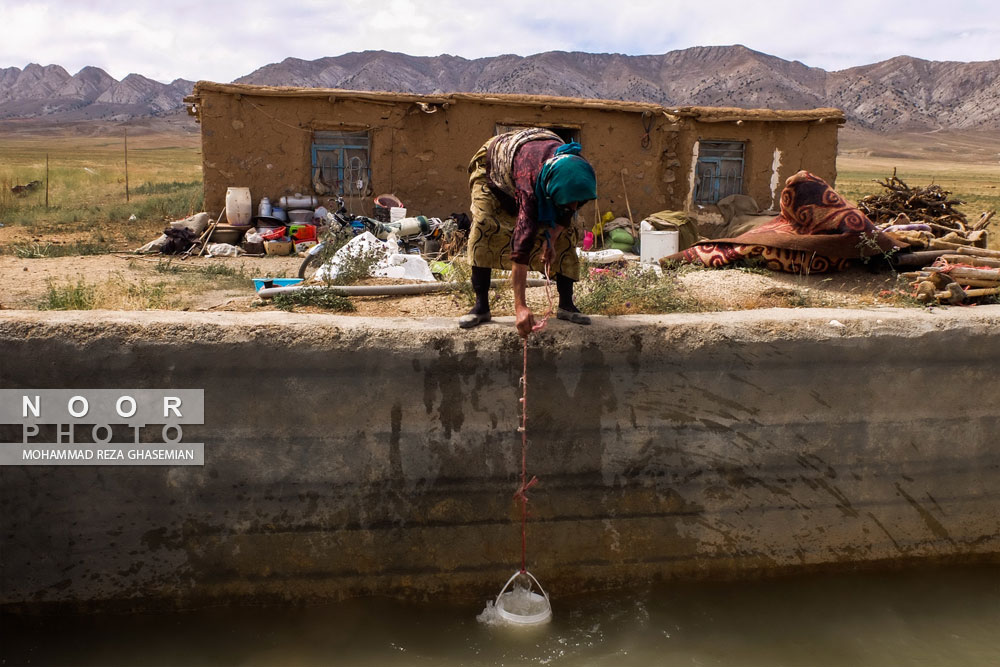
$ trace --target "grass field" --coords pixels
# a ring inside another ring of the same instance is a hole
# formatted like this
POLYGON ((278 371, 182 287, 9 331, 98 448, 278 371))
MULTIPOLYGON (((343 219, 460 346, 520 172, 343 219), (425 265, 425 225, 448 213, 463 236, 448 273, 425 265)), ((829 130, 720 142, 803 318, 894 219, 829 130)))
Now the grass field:
POLYGON ((115 239, 133 242, 147 238, 151 233, 162 229, 164 221, 186 216, 202 209, 200 140, 197 134, 167 125, 130 128, 128 140, 128 166, 129 198, 126 202, 124 128, 109 125, 96 132, 92 126, 62 130, 6 124, 0 128, 0 221, 6 226, 19 227, 32 238, 66 234, 75 242, 85 241, 98 247, 115 239), (48 207, 44 185, 21 195, 11 193, 11 186, 46 180, 46 155, 48 159, 48 207), (128 222, 134 214, 136 221, 128 222))
MULTIPOLYGON (((971 221, 977 220, 984 211, 1000 211, 1000 166, 959 164, 936 161, 911 159, 865 158, 846 157, 840 156, 838 160, 837 190, 842 196, 855 203, 866 194, 878 194, 886 192, 876 181, 883 180, 895 171, 898 177, 911 186, 936 184, 953 193, 954 197, 965 202, 959 209, 971 221)), ((991 227, 989 247, 1000 250, 1000 232, 997 227, 991 227)))
MULTIPOLYGON (((907 133, 894 135, 882 135, 845 130, 841 132, 837 187, 838 192, 853 202, 868 194, 878 194, 885 191, 876 181, 883 180, 896 170, 897 176, 911 186, 938 184, 966 203, 959 208, 972 222, 987 210, 1000 211, 1000 131, 907 133)), ((989 246, 1000 250, 1000 227, 993 227, 989 246)))

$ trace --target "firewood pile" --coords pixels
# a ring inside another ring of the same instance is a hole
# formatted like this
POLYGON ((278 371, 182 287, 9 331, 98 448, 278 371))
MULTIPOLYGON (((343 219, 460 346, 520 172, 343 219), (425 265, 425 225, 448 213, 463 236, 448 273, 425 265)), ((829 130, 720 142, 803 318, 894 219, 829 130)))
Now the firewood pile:
MULTIPOLYGON (((928 249, 898 253, 893 259, 893 264, 898 267, 918 267, 915 271, 902 273, 900 277, 909 281, 917 299, 925 303, 959 304, 987 300, 1000 301, 1000 251, 979 247, 967 238, 955 234, 930 239, 927 244, 928 249)), ((988 222, 991 211, 981 218, 988 222)), ((985 236, 982 241, 985 246, 985 236)))
POLYGON ((951 198, 952 193, 934 184, 921 187, 911 187, 898 177, 894 168, 892 176, 877 182, 887 191, 883 194, 866 196, 858 201, 858 206, 875 224, 886 223, 903 213, 913 221, 932 222, 955 228, 965 224, 966 216, 955 208, 966 202, 951 198))
POLYGON ((993 211, 986 212, 974 223, 969 223, 965 215, 955 207, 966 203, 952 197, 952 193, 937 185, 911 187, 898 177, 894 169, 892 176, 878 182, 885 190, 884 194, 869 195, 859 200, 858 207, 882 231, 905 242, 914 250, 935 248, 934 241, 939 240, 945 243, 986 247, 986 228, 994 215, 993 211))
POLYGON ((996 251, 977 248, 962 247, 945 252, 935 257, 932 263, 918 270, 901 274, 901 278, 907 280, 912 288, 917 299, 924 303, 938 303, 955 305, 988 298, 995 300, 1000 297, 1000 251, 996 251))
POLYGON ((976 222, 970 224, 964 214, 956 208, 964 203, 938 185, 911 187, 896 175, 895 169, 892 176, 878 182, 885 190, 884 194, 869 195, 859 200, 858 207, 882 232, 905 243, 908 247, 893 257, 894 266, 915 269, 900 275, 908 282, 916 299, 929 304, 960 304, 1000 298, 1000 251, 987 249, 987 228, 995 212, 985 211, 976 222))

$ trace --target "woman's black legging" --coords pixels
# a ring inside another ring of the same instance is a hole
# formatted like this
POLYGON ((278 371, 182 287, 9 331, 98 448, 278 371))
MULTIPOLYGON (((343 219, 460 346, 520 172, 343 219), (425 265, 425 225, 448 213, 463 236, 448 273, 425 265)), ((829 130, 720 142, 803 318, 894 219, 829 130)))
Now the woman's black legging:
MULTIPOLYGON (((489 292, 492 269, 485 267, 471 267, 471 283, 477 300, 471 312, 475 314, 482 314, 490 311, 489 302, 489 292)), ((559 301, 558 308, 573 311, 577 310, 573 301, 573 288, 575 280, 556 272, 555 277, 559 301)))

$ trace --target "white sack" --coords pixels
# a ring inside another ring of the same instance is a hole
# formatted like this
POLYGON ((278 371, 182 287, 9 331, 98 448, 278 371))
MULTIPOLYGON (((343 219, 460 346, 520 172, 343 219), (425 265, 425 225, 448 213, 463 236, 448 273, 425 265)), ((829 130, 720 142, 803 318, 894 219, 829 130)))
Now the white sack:
POLYGON ((422 257, 395 253, 393 245, 380 241, 372 234, 367 231, 355 237, 336 252, 332 258, 316 272, 313 280, 322 282, 335 279, 338 274, 340 266, 345 259, 362 255, 372 255, 376 258, 370 276, 407 279, 424 282, 436 282, 427 262, 422 257))

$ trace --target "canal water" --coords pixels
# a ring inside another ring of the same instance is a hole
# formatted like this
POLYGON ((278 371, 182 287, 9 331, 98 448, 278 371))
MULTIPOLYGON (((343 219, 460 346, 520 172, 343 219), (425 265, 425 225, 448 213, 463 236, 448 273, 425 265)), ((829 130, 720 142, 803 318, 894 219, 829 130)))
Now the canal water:
POLYGON ((487 598, 475 603, 414 604, 384 599, 360 599, 330 605, 290 608, 221 608, 169 614, 24 617, 7 616, 2 619, 0 665, 151 665, 162 666, 229 665, 253 666, 372 665, 561 665, 630 666, 670 665, 763 667, 976 666, 1000 665, 1000 570, 997 566, 884 574, 839 574, 736 583, 665 584, 638 591, 577 595, 552 590, 554 617, 550 625, 529 630, 491 627, 475 621, 487 598))

